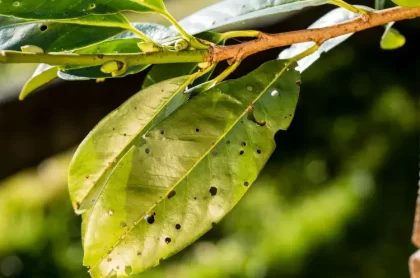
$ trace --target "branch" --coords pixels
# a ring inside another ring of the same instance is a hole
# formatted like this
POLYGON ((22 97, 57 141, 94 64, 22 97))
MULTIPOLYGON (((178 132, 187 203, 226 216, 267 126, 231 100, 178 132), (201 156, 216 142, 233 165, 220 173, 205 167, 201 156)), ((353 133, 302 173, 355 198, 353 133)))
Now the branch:
POLYGON ((61 65, 65 66, 78 65, 85 65, 90 66, 101 65, 109 61, 119 61, 128 66, 147 64, 183 63, 190 62, 192 63, 207 62, 215 63, 226 60, 231 60, 240 61, 253 54, 270 49, 305 42, 315 42, 318 46, 329 39, 346 34, 353 33, 389 23, 389 22, 398 21, 420 17, 420 8, 407 8, 398 7, 364 14, 359 17, 349 21, 328 27, 273 34, 268 34, 260 32, 258 38, 254 40, 230 46, 213 46, 208 50, 203 50, 172 52, 160 52, 133 54, 91 55, 83 55, 59 53, 41 54, 12 51, 0 51, 0 63, 44 63, 52 65, 61 65))
POLYGON ((258 39, 240 44, 225 47, 219 46, 215 46, 207 61, 212 62, 217 62, 230 59, 241 60, 251 55, 266 50, 291 45, 297 43, 308 42, 312 41, 319 45, 329 39, 351 33, 357 32, 378 26, 384 25, 390 22, 420 17, 420 8, 407 8, 397 7, 376 12, 372 12, 349 21, 328 27, 288 32, 276 34, 270 34, 260 33, 258 39))

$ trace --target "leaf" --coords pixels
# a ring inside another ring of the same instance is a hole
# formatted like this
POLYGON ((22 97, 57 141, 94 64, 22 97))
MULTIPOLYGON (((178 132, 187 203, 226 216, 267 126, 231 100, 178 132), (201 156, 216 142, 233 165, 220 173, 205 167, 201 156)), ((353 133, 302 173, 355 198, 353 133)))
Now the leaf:
MULTIPOLYGON (((312 65, 315 61, 319 59, 322 53, 327 52, 343 42, 353 35, 353 33, 344 35, 330 39, 326 41, 321 45, 317 51, 310 55, 298 61, 298 66, 297 70, 302 72, 312 65)), ((333 10, 326 14, 307 28, 309 29, 322 28, 350 20, 359 16, 359 15, 351 12, 342 8, 338 8, 333 10)), ((279 54, 279 59, 289 59, 303 52, 312 47, 316 43, 310 42, 301 43, 295 44, 284 50, 279 54)), ((368 10, 372 10, 373 9, 365 6, 355 5, 358 7, 368 10)))
POLYGON ((199 33, 211 30, 224 31, 228 30, 229 31, 236 29, 243 29, 243 23, 251 21, 253 25, 260 23, 263 18, 276 15, 276 21, 286 16, 280 17, 278 15, 287 13, 308 7, 328 4, 329 0, 272 0, 274 1, 258 0, 247 1, 239 0, 225 0, 204 9, 180 21, 180 25, 189 33, 199 33))
MULTIPOLYGON (((297 102, 299 89, 297 84, 300 78, 297 71, 286 69, 284 61, 270 61, 251 73, 239 79, 226 81, 195 97, 153 128, 127 152, 107 181, 90 212, 89 217, 84 217, 83 232, 85 256, 84 264, 89 266, 92 277, 125 276, 129 273, 138 273, 157 264, 190 244, 223 218, 241 198, 257 177, 275 148, 274 134, 280 129, 287 129, 291 122, 297 102)), ((90 152, 90 157, 102 157, 107 149, 106 145, 90 152)), ((82 165, 91 165, 87 156, 82 165)), ((78 171, 77 175, 83 175, 84 171, 78 171)))
MULTIPOLYGON (((102 54, 125 53, 141 53, 141 51, 136 44, 143 41, 134 34, 130 32, 125 32, 100 43, 76 50, 73 52, 80 54, 102 54)), ((85 80, 101 78, 113 78, 111 74, 103 73, 101 70, 101 66, 93 66, 89 67, 84 67, 70 70, 62 69, 58 74, 59 77, 66 80, 85 80)), ((133 23, 133 26, 153 40, 160 43, 165 41, 169 37, 177 36, 177 33, 162 25, 149 23, 133 23)), ((128 68, 126 72, 118 77, 119 78, 124 77, 130 74, 134 74, 146 69, 150 66, 148 65, 140 65, 128 68)), ((190 74, 193 72, 189 72, 185 74, 190 74)))
POLYGON ((385 8, 386 0, 375 0, 375 8, 376 10, 380 10, 385 8))
POLYGON ((58 69, 57 67, 53 67, 45 64, 40 64, 37 68, 33 75, 25 84, 22 90, 21 91, 19 98, 20 100, 24 100, 27 96, 39 88, 49 83, 58 77, 57 76, 58 69))
MULTIPOLYGON (((190 74, 199 68, 197 63, 179 63, 177 64, 168 64, 154 65, 148 73, 142 85, 143 89, 150 86, 161 81, 179 76, 190 74)), ((224 45, 225 41, 222 35, 218 33, 210 32, 206 32, 196 35, 196 37, 206 40, 219 45, 224 45)), ((204 76, 194 83, 200 83, 206 81, 211 75, 213 71, 204 76)))
POLYGON ((420 7, 420 0, 392 0, 394 3, 398 5, 403 7, 407 7, 411 8, 420 7))
POLYGON ((41 0, 37 1, 29 0, 23 0, 19 1, 13 0, 2 0, 0 3, 0 14, 31 19, 54 19, 75 18, 95 14, 114 14, 123 11, 146 12, 154 12, 165 13, 166 10, 162 0, 86 0, 61 0, 57 1, 53 0, 41 0))
POLYGON ((380 42, 380 47, 385 50, 392 50, 400 48, 405 45, 406 39, 399 31, 393 28, 392 27, 394 23, 394 22, 388 24, 380 42))
POLYGON ((42 48, 46 52, 60 52, 80 48, 103 41, 120 33, 131 27, 130 23, 122 16, 117 14, 115 15, 95 15, 69 21, 61 20, 31 20, 4 16, 0 16, 0 50, 15 50, 20 51, 20 47, 26 45, 35 45, 42 48))
POLYGON ((146 131, 163 118, 167 116, 187 100, 187 94, 183 93, 185 89, 194 79, 196 75, 190 75, 167 80, 141 91, 129 99, 121 106, 102 120, 89 134, 81 144, 76 153, 70 166, 69 175, 69 188, 73 206, 78 213, 90 207, 96 198, 110 174, 116 165, 130 148, 140 140, 146 131))

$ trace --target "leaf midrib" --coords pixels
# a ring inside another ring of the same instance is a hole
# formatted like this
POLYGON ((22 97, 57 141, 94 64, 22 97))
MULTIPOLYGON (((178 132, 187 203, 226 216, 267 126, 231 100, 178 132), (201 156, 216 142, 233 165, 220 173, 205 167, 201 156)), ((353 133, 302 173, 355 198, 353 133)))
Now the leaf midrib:
MULTIPOLYGON (((196 167, 204 159, 208 156, 211 152, 226 136, 238 123, 248 112, 246 108, 245 110, 229 128, 216 141, 197 161, 176 183, 175 185, 168 189, 167 193, 159 200, 140 218, 133 223, 136 223, 127 230, 126 234, 129 234, 144 218, 147 215, 158 205, 160 204, 162 200, 165 200, 169 193, 175 189, 196 167)), ((287 68, 291 65, 292 61, 288 61, 274 79, 264 89, 255 99, 252 103, 253 104, 260 100, 260 99, 267 91, 282 75, 287 68)), ((98 266, 99 263, 105 258, 106 254, 100 258, 98 262, 93 265, 92 269, 98 266)), ((121 243, 122 239, 120 237, 116 243, 112 246, 111 251, 117 246, 121 243)))

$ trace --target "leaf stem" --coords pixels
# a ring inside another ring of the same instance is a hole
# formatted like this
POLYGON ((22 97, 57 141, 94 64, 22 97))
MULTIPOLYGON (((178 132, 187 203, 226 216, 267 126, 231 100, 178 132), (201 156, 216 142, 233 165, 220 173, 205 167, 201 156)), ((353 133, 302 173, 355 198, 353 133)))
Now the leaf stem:
POLYGON ((241 62, 242 61, 235 61, 234 63, 227 68, 219 75, 212 80, 214 80, 216 84, 221 82, 225 79, 234 71, 238 68, 241 62))
POLYGON ((226 32, 221 35, 221 38, 225 40, 240 37, 249 37, 253 38, 258 37, 261 32, 260 31, 250 30, 244 30, 242 31, 232 31, 226 32))
POLYGON ((136 28, 130 24, 130 28, 128 30, 137 35, 146 42, 147 42, 151 43, 156 44, 154 41, 142 32, 140 31, 136 28))
POLYGON ((209 45, 204 44, 198 40, 198 39, 186 32, 183 28, 178 22, 170 13, 167 12, 162 14, 178 31, 190 44, 191 47, 198 49, 208 49, 209 47, 209 45))
POLYGON ((205 50, 197 50, 195 51, 187 51, 173 52, 163 51, 147 53, 125 54, 114 54, 110 55, 106 54, 94 55, 84 54, 56 53, 42 54, 18 52, 19 51, 0 51, 0 63, 43 63, 51 65, 67 66, 76 65, 83 65, 90 66, 101 65, 110 61, 118 61, 131 66, 149 64, 183 63, 195 62, 197 63, 205 61, 209 55, 209 51, 205 50))
POLYGON ((366 10, 361 8, 359 8, 348 3, 342 0, 329 0, 329 3, 333 5, 335 5, 350 11, 354 13, 361 14, 366 14, 370 13, 366 10))

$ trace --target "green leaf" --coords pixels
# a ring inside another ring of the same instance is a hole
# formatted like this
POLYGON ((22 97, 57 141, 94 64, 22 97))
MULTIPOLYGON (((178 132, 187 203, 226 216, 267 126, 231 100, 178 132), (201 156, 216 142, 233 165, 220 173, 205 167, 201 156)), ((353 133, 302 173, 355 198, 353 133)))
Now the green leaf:
POLYGON ((386 0, 375 0, 375 8, 376 10, 380 10, 385 8, 386 0))
POLYGON ((400 48, 405 45, 406 39, 399 31, 391 27, 395 23, 393 22, 388 24, 380 42, 380 47, 385 50, 392 50, 400 48))
POLYGON ((114 15, 95 15, 69 21, 63 20, 31 20, 5 16, 0 16, 0 50, 16 50, 20 51, 20 47, 26 45, 35 45, 42 48, 46 52, 58 52, 76 49, 100 42, 109 38, 115 36, 129 28, 132 28, 129 22, 121 15, 118 14, 114 15))
MULTIPOLYGON (((309 26, 308 29, 322 28, 334 25, 343 22, 350 20, 359 16, 359 15, 342 8, 338 8, 329 12, 309 26)), ((321 57, 321 54, 330 50, 334 48, 346 40, 354 34, 351 33, 334 38, 328 40, 323 43, 316 52, 298 61, 298 66, 297 70, 301 72, 305 70, 321 57)), ((312 42, 301 43, 295 44, 284 50, 279 54, 279 59, 289 59, 311 48, 315 44, 312 42)), ((369 10, 373 9, 365 6, 355 5, 357 7, 369 10)))
POLYGON ((22 90, 21 91, 19 98, 20 100, 24 100, 27 96, 39 88, 49 83, 55 79, 57 78, 57 76, 58 68, 49 66, 50 65, 41 64, 36 70, 33 75, 25 84, 22 90))
POLYGON ((225 31, 231 31, 235 29, 243 29, 245 23, 255 25, 261 22, 261 20, 269 17, 273 18, 277 21, 289 15, 280 16, 293 11, 300 10, 307 7, 323 5, 330 2, 327 0, 276 0, 272 1, 260 0, 251 1, 235 0, 225 0, 204 9, 180 21, 180 25, 189 33, 199 33, 211 30, 216 30, 220 32, 225 31))
MULTIPOLYGON (((168 64, 154 65, 148 73, 142 85, 143 88, 145 88, 162 81, 168 79, 173 78, 179 76, 190 74, 198 69, 198 63, 180 63, 178 64, 168 64)), ((218 33, 212 32, 206 32, 196 35, 196 37, 209 41, 218 45, 224 45, 225 41, 222 35, 218 33)), ((205 82, 211 75, 213 71, 212 71, 198 80, 197 79, 197 83, 205 82)))
POLYGON ((76 153, 70 166, 69 175, 69 186, 71 198, 76 211, 81 212, 90 207, 103 187, 104 184, 115 166, 132 146, 142 140, 144 133, 163 118, 167 116, 187 100, 188 95, 183 93, 185 89, 194 79, 196 75, 190 75, 168 80, 155 85, 141 91, 129 99, 121 106, 102 120, 89 134, 81 144, 76 153))
POLYGON ((399 5, 399 6, 412 8, 416 7, 420 7, 420 0, 392 0, 395 4, 399 5))
MULTIPOLYGON (((128 272, 137 273, 158 264, 161 259, 165 259, 189 245, 222 219, 237 203, 255 180, 275 148, 274 134, 280 129, 285 130, 291 123, 297 102, 299 89, 298 82, 300 77, 298 72, 286 68, 285 61, 271 61, 249 74, 239 79, 226 81, 195 97, 153 128, 127 152, 105 184, 88 216, 84 217, 83 232, 85 256, 84 264, 90 267, 92 277, 126 276, 128 272)), ((108 161, 102 157, 108 153, 108 147, 99 145, 88 153, 90 157, 99 157, 101 161, 108 161)), ((91 168, 90 158, 86 156, 81 164, 91 168)), ((118 143, 122 135, 116 135, 113 141, 118 143)), ((77 176, 83 176, 87 171, 77 171, 77 176)), ((154 106, 144 102, 145 106, 154 106)), ((100 138, 109 138, 110 134, 100 138)))
MULTIPOLYGON (((137 45, 137 43, 144 41, 131 32, 125 32, 100 43, 76 50, 73 52, 80 54, 102 54, 125 53, 141 53, 141 51, 137 45)), ((101 66, 93 66, 89 67, 83 67, 74 69, 74 66, 70 69, 62 68, 58 74, 59 77, 66 80, 84 80, 102 78, 114 78, 111 74, 103 73, 101 70, 101 66)), ((153 40, 160 43, 168 39, 168 37, 173 37, 178 34, 169 28, 159 24, 143 23, 133 23, 133 26, 153 40)), ((140 65, 128 68, 126 72, 118 77, 119 78, 124 77, 130 74, 134 74, 147 69, 150 65, 140 65)), ((192 71, 185 74, 185 75, 193 73, 192 71)))
POLYGON ((75 18, 95 14, 114 14, 123 11, 146 12, 154 12, 165 13, 166 10, 162 0, 86 0, 61 0, 57 1, 53 0, 41 0, 37 1, 29 0, 23 0, 19 1, 15 0, 2 0, 0 3, 0 14, 13 16, 22 18, 35 19, 54 19, 75 18))

